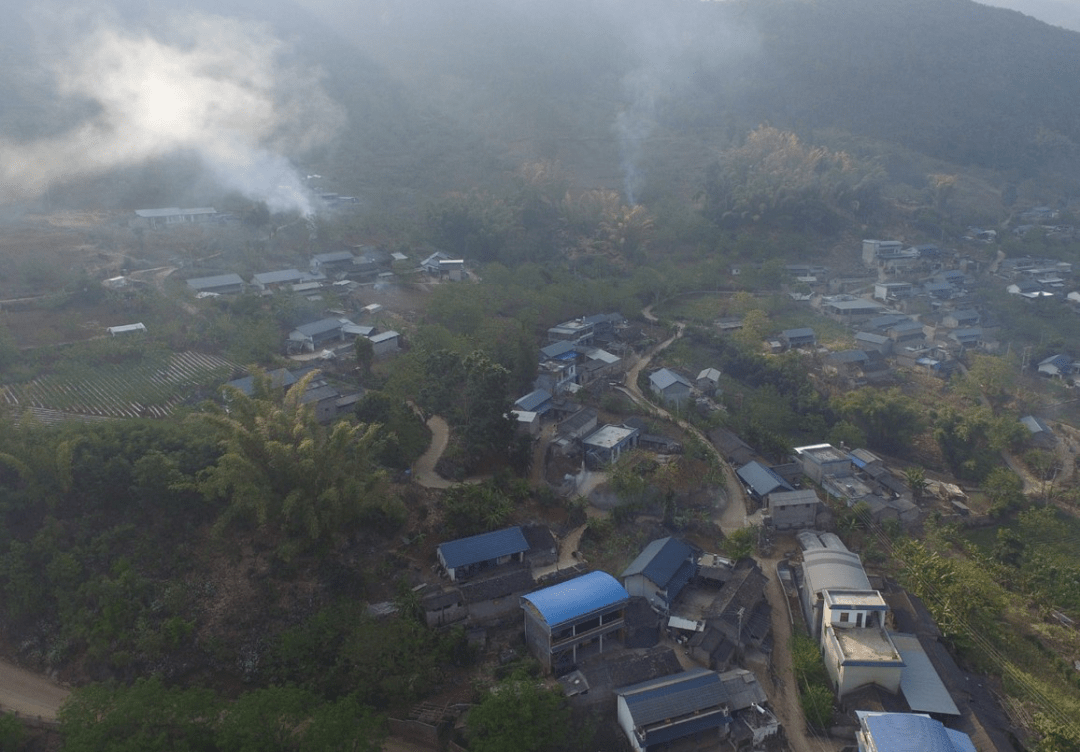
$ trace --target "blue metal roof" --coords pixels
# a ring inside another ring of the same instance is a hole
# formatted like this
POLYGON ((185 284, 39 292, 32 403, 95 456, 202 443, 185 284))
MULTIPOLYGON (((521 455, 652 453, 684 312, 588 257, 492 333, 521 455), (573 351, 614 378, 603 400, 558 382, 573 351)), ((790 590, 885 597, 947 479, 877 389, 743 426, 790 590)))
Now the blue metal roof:
POLYGON ((539 613, 550 628, 571 620, 618 604, 629 600, 629 594, 615 578, 605 572, 595 571, 560 584, 549 587, 523 596, 523 600, 528 601, 539 613))
POLYGON ((573 342, 566 340, 553 343, 541 348, 540 352, 547 358, 552 358, 569 353, 575 353, 575 346, 573 342))
POLYGON ((528 550, 529 546, 519 526, 509 528, 442 543, 438 548, 445 566, 451 569, 494 559, 528 550))
MULTIPOLYGON (((726 688, 716 672, 698 668, 616 690, 617 694, 622 697, 631 715, 635 728, 667 720, 675 721, 679 718, 720 708, 728 698, 726 688)), ((726 713, 720 713, 712 725, 704 728, 715 728, 727 721, 726 713)), ((701 729, 679 725, 683 732, 669 738, 677 738, 701 729)), ((650 736, 647 744, 660 743, 661 739, 650 736)))
POLYGON ((683 541, 673 537, 667 537, 650 542, 622 573, 622 578, 641 574, 660 587, 665 589, 686 562, 694 556, 694 549, 683 541))
POLYGON ((862 719, 879 752, 978 752, 970 738, 961 732, 945 728, 942 723, 927 716, 904 713, 883 713, 879 714, 868 714, 862 719))
POLYGON ((772 470, 759 462, 753 461, 736 470, 737 474, 756 495, 763 497, 772 492, 779 489, 790 491, 795 489, 772 470))
POLYGON ((542 389, 538 389, 518 399, 514 404, 519 409, 527 411, 535 411, 546 403, 550 401, 553 396, 546 390, 542 389))

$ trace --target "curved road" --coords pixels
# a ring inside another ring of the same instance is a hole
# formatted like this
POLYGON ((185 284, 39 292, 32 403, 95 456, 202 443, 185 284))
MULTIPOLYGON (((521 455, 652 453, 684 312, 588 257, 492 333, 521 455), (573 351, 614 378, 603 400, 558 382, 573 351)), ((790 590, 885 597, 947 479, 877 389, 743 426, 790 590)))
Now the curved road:
POLYGON ((30 672, 6 661, 0 660, 0 709, 4 712, 14 712, 24 717, 37 718, 47 721, 55 721, 60 707, 71 692, 43 675, 30 672))
MULTIPOLYGON (((669 412, 653 403, 638 387, 639 374, 651 361, 653 357, 668 347, 676 340, 682 337, 685 325, 678 322, 675 334, 655 346, 637 361, 628 372, 625 386, 621 390, 637 403, 657 414, 670 420, 684 430, 694 435, 712 452, 724 472, 727 501, 714 517, 714 521, 727 534, 746 525, 746 503, 745 492, 733 469, 704 433, 699 429, 685 421, 672 416, 669 412)), ((652 323, 657 323, 658 319, 651 313, 652 305, 642 310, 643 316, 652 323)))

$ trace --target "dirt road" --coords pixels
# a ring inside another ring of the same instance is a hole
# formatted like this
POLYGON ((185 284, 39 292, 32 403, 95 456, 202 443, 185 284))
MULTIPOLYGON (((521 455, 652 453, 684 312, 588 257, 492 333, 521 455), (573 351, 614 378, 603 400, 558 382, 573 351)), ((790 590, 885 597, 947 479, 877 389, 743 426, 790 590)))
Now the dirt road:
POLYGON ((436 464, 446 448, 449 440, 449 427, 445 420, 437 415, 428 419, 426 424, 431 431, 432 437, 431 443, 426 451, 413 465, 413 477, 417 483, 429 488, 448 488, 456 484, 439 476, 435 471, 436 464))
MULTIPOLYGON (((686 422, 673 416, 666 410, 654 404, 638 387, 638 378, 641 371, 648 366, 654 356, 661 352, 682 336, 685 326, 679 322, 675 333, 671 337, 655 346, 638 360, 628 372, 625 385, 621 390, 635 402, 672 421, 686 431, 694 435, 713 453, 724 473, 725 481, 726 500, 714 516, 714 520, 726 534, 730 533, 746 525, 746 505, 745 492, 733 469, 702 431, 686 422)), ((656 318, 651 314, 651 306, 641 311, 647 320, 656 322, 656 318)))
POLYGON ((22 716, 50 721, 55 721, 60 707, 69 694, 69 690, 40 675, 25 670, 0 659, 0 708, 5 712, 15 712, 22 716))
MULTIPOLYGON (((776 566, 782 557, 777 556, 768 558, 758 557, 758 561, 768 579, 765 592, 772 614, 773 648, 769 673, 758 672, 758 678, 770 699, 770 705, 783 727, 790 749, 794 752, 839 752, 844 745, 834 740, 813 735, 808 731, 802 712, 797 688, 794 684, 791 655, 789 645, 792 633, 791 617, 776 566)), ((776 548, 785 550, 791 546, 779 544, 776 548)))

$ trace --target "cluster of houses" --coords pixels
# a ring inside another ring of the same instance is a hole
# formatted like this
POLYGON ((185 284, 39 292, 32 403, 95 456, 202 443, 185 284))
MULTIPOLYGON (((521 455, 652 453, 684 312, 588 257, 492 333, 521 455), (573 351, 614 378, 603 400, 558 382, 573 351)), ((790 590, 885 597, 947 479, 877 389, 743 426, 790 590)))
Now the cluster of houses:
POLYGON ((832 498, 841 501, 849 508, 863 503, 876 523, 891 519, 906 526, 917 522, 921 513, 907 485, 893 474, 879 457, 865 449, 843 450, 828 444, 809 445, 795 448, 791 461, 778 465, 770 465, 752 457, 752 451, 747 447, 741 451, 737 437, 727 432, 713 432, 712 441, 738 465, 736 472, 750 500, 762 510, 763 523, 771 529, 786 531, 813 528, 825 521, 828 511, 814 488, 799 488, 802 478, 808 478, 832 498))
MULTIPOLYGON (((363 282, 386 283, 394 278, 393 264, 407 262, 409 257, 399 252, 389 253, 371 246, 360 246, 357 253, 347 250, 315 254, 310 257, 308 269, 290 268, 256 273, 247 281, 235 273, 188 279, 187 286, 198 296, 230 295, 251 292, 267 295, 286 292, 317 296, 318 291, 328 286, 336 286, 348 291, 355 289, 356 285, 363 282)), ((420 269, 433 279, 460 280, 465 278, 464 260, 451 258, 441 251, 436 251, 420 262, 420 269)))
MULTIPOLYGON (((723 742, 757 748, 779 735, 780 725, 759 682, 741 664, 771 653, 772 612, 764 596, 767 577, 752 559, 736 562, 701 550, 677 537, 652 540, 617 578, 603 571, 585 571, 583 565, 535 579, 555 558, 555 542, 546 529, 513 527, 440 544, 437 567, 447 583, 424 594, 422 601, 429 624, 436 626, 464 622, 474 625, 519 616, 526 649, 558 682, 572 702, 611 716, 635 752, 723 742)), ((897 733, 917 733, 933 752, 974 752, 970 737, 945 725, 961 715, 924 647, 925 636, 889 629, 892 619, 886 597, 872 587, 859 558, 834 535, 807 530, 799 534, 803 560, 785 582, 814 639, 820 644, 838 700, 857 715, 860 750, 900 750, 897 733)))
POLYGON ((308 269, 290 268, 256 273, 247 281, 235 273, 188 279, 187 286, 198 296, 230 295, 251 292, 265 295, 286 292, 308 295, 313 295, 330 284, 352 289, 350 283, 365 281, 369 282, 394 276, 391 266, 394 260, 392 255, 370 246, 361 246, 359 256, 348 250, 315 254, 310 257, 308 269))
POLYGON ((536 529, 511 528, 440 544, 437 552, 438 566, 449 584, 425 595, 422 601, 430 624, 439 625, 464 620, 474 623, 516 611, 521 621, 526 649, 560 684, 571 701, 614 716, 634 751, 656 749, 685 740, 750 741, 756 746, 779 732, 779 723, 767 706, 766 694, 751 672, 732 665, 744 649, 757 649, 767 642, 770 623, 760 570, 750 561, 740 564, 703 552, 674 537, 652 541, 617 579, 604 571, 584 571, 581 565, 554 575, 555 583, 539 587, 532 568, 553 562, 553 540, 536 529), (692 643, 696 664, 682 665, 670 644, 660 644, 665 634, 684 644, 692 643), (705 639, 689 639, 699 632, 705 639))
POLYGON ((603 466, 615 461, 624 453, 644 444, 671 449, 671 442, 661 437, 652 437, 643 431, 643 425, 630 422, 619 425, 599 425, 597 411, 574 402, 574 396, 583 388, 596 382, 620 383, 626 367, 624 356, 641 331, 629 325, 620 313, 591 315, 567 321, 548 329, 546 345, 539 348, 537 374, 533 390, 514 401, 512 412, 521 431, 532 436, 538 435, 543 424, 552 424, 554 436, 552 443, 555 452, 565 456, 580 456, 589 466, 603 466))
POLYGON ((373 354, 377 357, 397 352, 401 346, 401 335, 395 330, 379 331, 378 326, 356 324, 346 317, 330 317, 303 324, 290 331, 286 339, 286 352, 289 354, 333 350, 345 343, 353 342, 361 336, 371 341, 373 354))
MULTIPOLYGON (((327 380, 317 369, 309 367, 291 370, 282 368, 267 372, 267 377, 272 389, 284 392, 300 381, 312 371, 316 371, 316 375, 309 381, 300 402, 305 405, 311 405, 316 419, 322 423, 328 423, 343 415, 351 414, 357 402, 363 395, 363 391, 354 391, 344 394, 327 380)), ((252 374, 229 381, 223 385, 225 401, 229 399, 229 390, 234 389, 249 397, 254 394, 255 378, 252 374)))

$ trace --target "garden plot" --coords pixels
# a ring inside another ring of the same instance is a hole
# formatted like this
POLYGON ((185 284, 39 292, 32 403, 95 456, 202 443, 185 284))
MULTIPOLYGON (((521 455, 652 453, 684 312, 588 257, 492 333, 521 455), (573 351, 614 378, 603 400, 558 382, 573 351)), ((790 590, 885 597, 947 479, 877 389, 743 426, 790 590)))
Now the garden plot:
POLYGON ((106 364, 88 369, 78 376, 48 375, 24 384, 3 386, 3 400, 17 410, 41 409, 76 415, 110 418, 165 417, 178 405, 200 388, 213 387, 225 382, 239 367, 222 357, 192 352, 183 352, 145 359, 136 364, 106 364))

